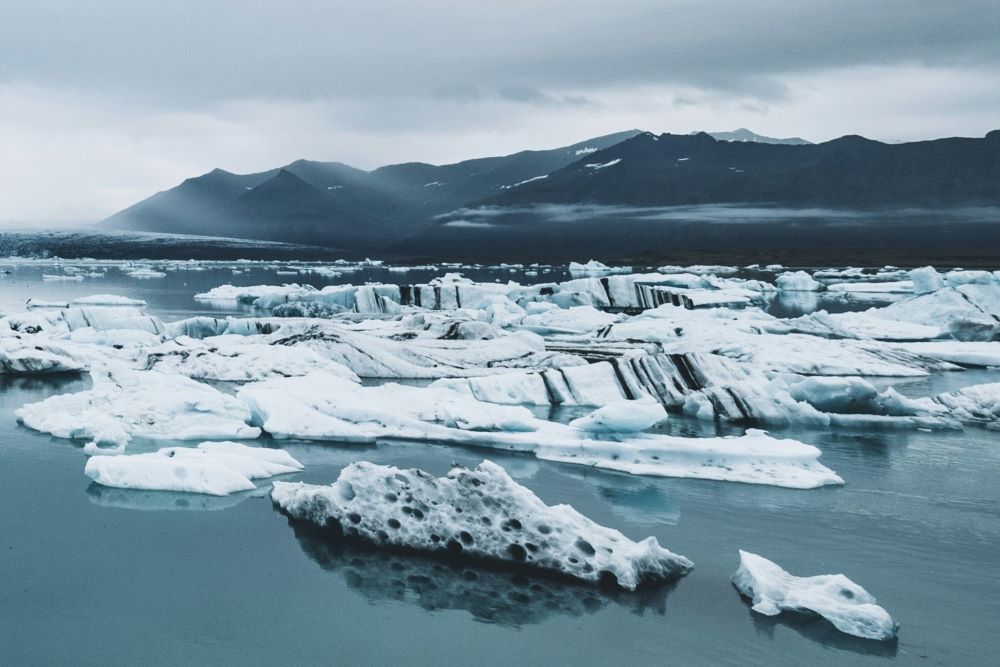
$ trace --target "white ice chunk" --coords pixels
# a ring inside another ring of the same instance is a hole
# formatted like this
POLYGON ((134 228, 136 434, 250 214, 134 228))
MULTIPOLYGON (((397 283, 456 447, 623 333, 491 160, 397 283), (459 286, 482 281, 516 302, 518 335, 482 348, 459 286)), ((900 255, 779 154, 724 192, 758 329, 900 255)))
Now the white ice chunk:
POLYGON ((242 445, 230 442, 207 442, 195 448, 173 447, 143 454, 122 456, 92 456, 85 466, 85 474, 101 485, 121 488, 166 491, 174 491, 221 495, 255 489, 251 480, 300 471, 304 467, 286 452, 242 445))
POLYGON ((66 347, 43 341, 26 340, 15 337, 0 338, 0 374, 31 375, 80 372, 88 368, 87 360, 75 354, 66 347))
POLYGON ((129 277, 142 279, 151 278, 161 278, 166 276, 166 272, 157 271, 147 267, 139 267, 141 268, 136 268, 126 271, 126 273, 129 277))
POLYGON ((213 340, 205 342, 187 338, 182 338, 145 351, 145 368, 174 372, 198 379, 238 382, 254 381, 274 377, 285 377, 306 375, 316 371, 324 371, 359 383, 358 378, 351 370, 338 363, 324 358, 313 350, 302 347, 290 347, 249 342, 241 344, 218 344, 213 340))
POLYGON ((956 391, 939 394, 929 399, 918 399, 914 402, 929 408, 930 413, 942 410, 948 415, 960 421, 972 423, 982 423, 994 428, 1000 428, 1000 383, 988 383, 965 387, 956 391))
POLYGON ((983 367, 1000 367, 1000 341, 985 342, 945 341, 930 341, 928 342, 900 343, 898 346, 912 352, 929 357, 964 366, 983 367))
POLYGON ((841 574, 806 577, 795 577, 773 562, 755 554, 740 550, 740 567, 733 576, 733 583, 742 595, 752 599, 754 611, 769 616, 777 615, 783 611, 810 612, 818 614, 829 620, 840 631, 859 637, 878 640, 889 640, 895 637, 898 627, 886 610, 876 604, 876 599, 863 588, 841 574))
POLYGON ((446 477, 436 478, 418 469, 406 470, 364 462, 354 463, 343 469, 337 481, 328 486, 275 482, 271 497, 277 506, 296 519, 309 521, 323 526, 336 525, 346 534, 383 545, 502 561, 552 571, 594 583, 608 581, 632 591, 642 583, 669 580, 685 575, 693 566, 691 561, 660 546, 653 536, 636 543, 619 532, 595 523, 568 505, 547 506, 533 493, 513 480, 502 467, 486 460, 474 469, 454 467, 446 477))
POLYGON ((782 291, 801 291, 812 292, 823 290, 823 285, 814 279, 807 273, 803 271, 783 273, 777 277, 776 282, 778 289, 782 291))
POLYGON ((667 415, 663 406, 652 398, 648 398, 640 400, 623 400, 610 403, 583 417, 570 421, 570 426, 585 431, 597 433, 631 433, 645 430, 665 419, 667 415))
POLYGON ((91 371, 94 388, 82 392, 53 396, 39 402, 25 405, 16 412, 19 421, 31 428, 63 438, 90 439, 107 430, 109 421, 114 421, 129 437, 188 440, 215 438, 245 439, 259 437, 260 429, 247 425, 251 413, 244 403, 207 385, 182 376, 155 371, 136 371, 118 367, 91 371))
POLYGON ((595 259, 592 259, 586 263, 570 262, 568 269, 570 275, 574 277, 581 276, 601 276, 613 273, 625 273, 629 271, 629 267, 610 267, 595 259))
POLYGON ((933 292, 943 288, 945 284, 943 279, 933 266, 926 266, 921 268, 910 270, 908 274, 913 284, 914 292, 919 295, 933 292))
POLYGON ((852 293, 862 294, 867 293, 902 294, 908 294, 914 292, 914 285, 912 281, 907 280, 903 281, 861 282, 835 283, 827 286, 827 290, 831 292, 852 293))
POLYGON ((117 295, 105 294, 99 294, 81 297, 72 300, 71 304, 75 306, 107 306, 111 307, 116 306, 139 307, 143 307, 147 305, 145 301, 117 295))
POLYGON ((726 438, 688 438, 646 433, 595 433, 534 417, 531 412, 521 406, 493 405, 443 387, 416 387, 392 384, 364 388, 337 377, 317 373, 306 377, 273 379, 241 387, 238 395, 252 410, 253 422, 276 438, 372 442, 378 439, 395 439, 519 451, 534 454, 538 458, 623 471, 637 474, 723 480, 801 488, 844 483, 840 477, 817 461, 821 452, 816 448, 794 440, 778 440, 761 431, 749 430, 745 436, 726 438))

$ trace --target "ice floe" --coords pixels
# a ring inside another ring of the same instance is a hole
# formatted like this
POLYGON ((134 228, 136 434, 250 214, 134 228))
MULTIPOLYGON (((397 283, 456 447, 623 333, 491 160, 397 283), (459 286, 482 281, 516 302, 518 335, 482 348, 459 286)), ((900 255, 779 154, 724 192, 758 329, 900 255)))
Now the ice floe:
POLYGON ((955 391, 942 393, 929 398, 915 399, 907 403, 911 407, 924 410, 930 414, 945 414, 962 422, 983 424, 990 428, 1000 430, 1000 382, 968 386, 955 391))
POLYGON ((895 637, 898 627, 886 610, 877 605, 875 598, 863 588, 841 574, 804 577, 793 576, 771 561, 758 555, 740 550, 740 565, 732 580, 739 592, 752 600, 752 610, 771 617, 785 611, 815 613, 827 619, 840 631, 862 638, 877 640, 889 640, 895 637))
POLYGON ((819 449, 797 441, 775 439, 761 431, 748 431, 745 436, 718 438, 685 438, 653 433, 633 433, 637 420, 634 410, 615 408, 622 412, 593 419, 593 425, 601 424, 604 430, 597 432, 536 418, 528 409, 519 406, 493 405, 445 388, 404 386, 393 383, 364 388, 338 377, 318 373, 303 377, 274 379, 243 386, 236 395, 250 407, 253 423, 277 439, 295 438, 325 441, 374 442, 382 438, 529 452, 542 459, 648 475, 721 480, 802 488, 844 483, 838 475, 818 462, 819 449), (611 426, 624 426, 628 432, 611 432, 611 426))
POLYGON ((248 446, 232 442, 205 442, 194 448, 172 447, 148 453, 119 456, 96 455, 89 458, 85 467, 85 474, 99 484, 117 488, 198 493, 220 496, 255 489, 252 480, 301 471, 304 466, 283 450, 248 446))
POLYGON ((585 263, 570 262, 567 269, 572 276, 586 276, 591 275, 600 276, 615 273, 626 273, 631 269, 628 267, 610 267, 597 260, 593 259, 585 263))
POLYGON ((72 353, 67 347, 48 341, 26 340, 20 337, 0 337, 0 374, 27 375, 35 375, 61 373, 74 373, 86 370, 89 366, 86 360, 72 353))
POLYGON ((803 271, 783 273, 776 278, 776 283, 779 290, 784 291, 798 291, 811 292, 820 291, 824 288, 823 284, 815 280, 807 273, 803 271))
POLYGON ((131 437, 184 440, 223 439, 245 439, 258 437, 261 430, 248 424, 251 413, 244 403, 214 388, 183 376, 157 371, 137 371, 121 367, 92 369, 93 388, 81 392, 58 395, 21 407, 16 413, 19 421, 30 428, 62 438, 88 440, 92 452, 104 447, 122 450, 131 437))
POLYGON ((642 584, 676 579, 692 569, 691 561, 660 546, 653 536, 636 543, 617 531, 597 524, 567 505, 548 506, 527 488, 518 484, 501 467, 487 460, 473 469, 455 467, 444 477, 436 478, 418 469, 406 470, 359 461, 343 469, 336 482, 328 486, 275 482, 271 497, 277 506, 295 519, 312 522, 381 545, 513 563, 522 566, 536 568, 595 583, 613 583, 632 591, 642 584))
POLYGON ((141 368, 172 372, 198 379, 238 382, 247 382, 276 377, 302 376, 320 370, 358 382, 358 377, 349 369, 320 355, 311 349, 256 343, 245 339, 233 341, 231 337, 222 337, 199 340, 186 337, 180 337, 158 346, 145 348, 138 364, 141 368))

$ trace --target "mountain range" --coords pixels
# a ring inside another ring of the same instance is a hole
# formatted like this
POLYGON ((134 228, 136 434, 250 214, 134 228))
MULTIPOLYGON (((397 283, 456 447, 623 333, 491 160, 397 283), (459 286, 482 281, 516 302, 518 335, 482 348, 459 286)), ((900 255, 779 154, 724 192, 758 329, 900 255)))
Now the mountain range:
POLYGON ((266 172, 240 175, 218 169, 157 194, 111 216, 104 224, 112 228, 161 233, 198 234, 331 246, 375 254, 444 259, 474 258, 495 252, 555 259, 567 253, 636 255, 662 247, 692 247, 739 241, 761 242, 777 232, 776 242, 788 242, 788 235, 775 230, 791 227, 806 242, 837 245, 835 229, 853 228, 849 240, 880 233, 896 225, 921 225, 944 214, 955 225, 996 221, 994 207, 1000 207, 1000 130, 979 138, 955 138, 888 144, 852 135, 813 145, 800 139, 772 139, 742 129, 731 133, 655 134, 634 130, 598 137, 560 148, 469 160, 447 165, 404 163, 366 171, 335 162, 298 161, 266 172), (761 232, 747 239, 749 228, 761 232), (741 226, 720 237, 721 230, 741 226))

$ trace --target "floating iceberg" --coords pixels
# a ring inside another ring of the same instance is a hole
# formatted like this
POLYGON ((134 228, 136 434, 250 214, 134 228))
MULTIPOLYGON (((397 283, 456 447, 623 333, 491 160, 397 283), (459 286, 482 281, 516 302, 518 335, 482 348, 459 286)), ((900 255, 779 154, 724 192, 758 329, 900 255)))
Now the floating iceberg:
POLYGON ((592 259, 586 263, 571 262, 568 266, 568 270, 571 276, 600 276, 615 273, 626 273, 631 269, 628 267, 610 267, 597 260, 592 259))
POLYGON ((934 267, 930 266, 920 268, 909 271, 908 275, 913 284, 913 292, 919 295, 931 293, 945 287, 944 280, 934 267))
POLYGON ((776 282, 777 286, 780 291, 799 291, 812 292, 824 290, 823 284, 815 280, 807 273, 803 271, 783 273, 777 277, 776 282))
POLYGON ((244 403, 209 386, 183 376, 155 371, 136 371, 120 367, 91 370, 93 388, 87 391, 53 396, 39 402, 25 405, 15 412, 19 421, 30 428, 62 438, 91 440, 92 449, 104 445, 122 449, 131 437, 185 440, 218 439, 247 439, 259 437, 260 430, 247 424, 251 414, 244 403))
POLYGON ((585 416, 570 422, 570 426, 584 431, 599 433, 633 433, 643 431, 664 420, 667 416, 663 406, 650 397, 642 400, 624 400, 610 403, 585 416))
POLYGON ((142 279, 151 278, 161 278, 167 275, 165 272, 157 271, 153 269, 145 267, 130 269, 125 272, 129 277, 142 279))
POLYGON ((529 332, 519 332, 498 338, 481 340, 466 340, 445 337, 421 338, 418 331, 389 331, 387 336, 379 336, 331 322, 304 321, 287 324, 264 340, 269 344, 312 349, 323 357, 348 368, 361 377, 373 378, 428 379, 484 375, 502 372, 507 368, 541 368, 585 364, 579 357, 547 351, 545 343, 540 337, 529 332))
POLYGON ((358 377, 349 369, 333 361, 324 358, 311 349, 272 345, 243 341, 236 343, 210 339, 204 341, 181 337, 156 347, 145 349, 142 368, 178 373, 192 378, 210 380, 237 382, 247 382, 276 377, 300 376, 319 371, 331 373, 359 383, 358 377))
POLYGON ((532 453, 539 458, 646 475, 698 478, 805 488, 844 483, 841 478, 817 461, 821 452, 816 448, 794 440, 777 440, 760 431, 749 431, 745 436, 725 438, 685 438, 658 434, 594 432, 537 418, 522 406, 492 405, 443 387, 416 387, 393 384, 367 388, 334 376, 317 373, 305 377, 274 379, 245 386, 236 395, 250 407, 253 423, 275 437, 371 443, 379 439, 395 439, 497 449, 532 453))
POLYGON ((929 414, 943 413, 962 422, 971 423, 978 423, 1000 430, 1000 382, 968 386, 958 390, 939 394, 933 397, 913 400, 911 404, 925 408, 929 414))
POLYGON ((118 488, 199 493, 218 496, 255 489, 252 480, 301 471, 304 466, 283 450, 248 446, 232 442, 205 442, 194 448, 174 447, 161 449, 155 452, 133 455, 115 456, 93 455, 86 463, 85 474, 99 484, 118 488))
POLYGON ((117 295, 105 294, 98 294, 77 298, 71 301, 71 305, 76 306, 114 306, 143 307, 147 305, 145 301, 117 295))
POLYGON ((837 283, 829 284, 826 289, 831 292, 836 292, 862 294, 869 293, 896 294, 910 294, 914 292, 914 283, 909 280, 899 281, 859 282, 837 283))
POLYGON ((331 527, 376 544, 500 561, 551 571, 590 582, 613 583, 632 591, 641 584, 670 580, 685 575, 693 566, 692 562, 660 546, 653 536, 636 543, 615 530, 598 525, 567 505, 547 506, 528 489, 516 483, 500 466, 486 460, 474 469, 454 467, 446 477, 436 478, 418 469, 404 470, 360 461, 343 469, 337 481, 328 486, 275 482, 271 497, 276 505, 293 518, 331 527))
POLYGON ((793 576, 771 561, 757 555, 740 550, 740 568, 733 576, 733 583, 742 595, 752 599, 752 610, 771 617, 785 611, 817 613, 830 621, 840 631, 859 637, 877 640, 889 640, 895 637, 898 627, 885 609, 877 605, 874 597, 842 574, 805 577, 793 576))
POLYGON ((884 318, 946 328, 957 340, 988 341, 1000 337, 1000 282, 962 284, 956 287, 947 287, 898 302, 878 311, 880 316, 884 318))
POLYGON ((66 347, 46 342, 27 341, 17 337, 0 337, 0 374, 33 375, 81 372, 87 370, 88 364, 85 359, 72 353, 66 347))

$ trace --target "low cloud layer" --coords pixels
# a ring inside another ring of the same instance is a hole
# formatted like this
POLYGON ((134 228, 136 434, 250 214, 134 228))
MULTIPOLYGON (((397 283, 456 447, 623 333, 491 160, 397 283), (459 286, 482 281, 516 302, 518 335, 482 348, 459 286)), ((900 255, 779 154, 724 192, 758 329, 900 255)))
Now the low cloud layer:
POLYGON ((442 162, 533 147, 550 147, 629 128, 679 132, 747 127, 765 134, 824 140, 851 132, 889 141, 952 135, 980 136, 1000 124, 1000 45, 992 28, 1000 22, 1000 5, 994 2, 854 1, 805 4, 791 0, 757 2, 511 2, 495 4, 447 2, 295 3, 177 1, 158 5, 112 0, 99 3, 13 0, 5 4, 0 34, 0 220, 95 220, 147 195, 217 166, 234 171, 260 170, 301 158, 344 161, 365 168, 407 160, 442 162))

